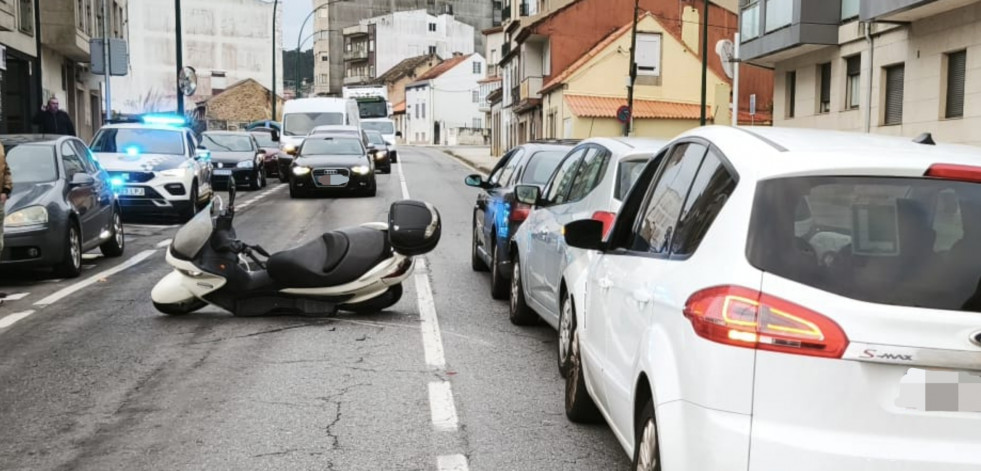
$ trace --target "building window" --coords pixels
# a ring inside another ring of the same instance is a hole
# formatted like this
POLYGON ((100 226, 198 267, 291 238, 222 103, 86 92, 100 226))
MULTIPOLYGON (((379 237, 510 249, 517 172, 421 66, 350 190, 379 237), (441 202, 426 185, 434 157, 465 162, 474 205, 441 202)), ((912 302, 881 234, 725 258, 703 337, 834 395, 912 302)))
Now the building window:
POLYGON ((843 22, 853 20, 859 16, 860 4, 860 0, 841 0, 841 18, 843 22))
POLYGON ((819 92, 818 113, 826 113, 830 112, 831 94, 831 63, 825 63, 818 66, 819 82, 819 92))
POLYGON ((426 117, 426 103, 422 103, 422 106, 421 116, 424 120, 426 117))
POLYGON ((860 104, 859 101, 860 99, 861 55, 855 55, 845 59, 846 65, 846 87, 845 108, 850 110, 859 108, 860 104))
POLYGON ((883 125, 893 125, 902 124, 903 116, 904 82, 905 68, 904 63, 884 68, 885 76, 885 100, 883 125))
POLYGON ((33 0, 19 0, 19 31, 32 36, 34 33, 35 24, 33 4, 34 4, 33 0))
POLYGON ((479 98, 480 92, 476 90, 475 89, 472 93, 472 97, 473 103, 479 103, 479 98))
POLYGON ((417 119, 420 118, 420 105, 418 104, 417 103, 414 107, 415 118, 417 119))
POLYGON ((329 55, 327 54, 321 54, 321 58, 320 58, 322 62, 329 62, 329 55))
POLYGON ((796 71, 791 71, 786 73, 786 84, 785 86, 787 94, 786 100, 787 106, 786 114, 787 118, 795 118, 795 109, 796 105, 795 101, 796 97, 796 71))
POLYGON ((473 65, 473 73, 478 75, 482 74, 483 70, 482 67, 482 63, 474 60, 473 65))
POLYGON ((793 18, 793 2, 785 0, 766 0, 765 23, 766 34, 790 25, 793 18))
POLYGON ((661 34, 642 33, 637 35, 637 48, 635 58, 637 69, 637 74, 641 76, 659 76, 660 72, 661 58, 661 34))
POLYGON ((958 118, 963 117, 964 113, 965 78, 966 72, 966 51, 961 51, 950 53, 946 55, 947 69, 947 83, 945 113, 945 118, 958 118))
POLYGON ((428 31, 432 32, 436 32, 437 30, 437 24, 435 23, 428 23, 428 31))
POLYGON ((431 56, 436 54, 437 53, 437 49, 436 46, 429 46, 428 49, 428 54, 431 55, 431 56))
POLYGON ((478 117, 479 118, 473 118, 473 128, 476 129, 481 129, 483 128, 482 123, 482 119, 478 117))
POLYGON ((745 4, 741 10, 740 31, 742 40, 747 41, 755 38, 759 36, 760 20, 760 13, 759 0, 749 0, 744 2, 745 4))

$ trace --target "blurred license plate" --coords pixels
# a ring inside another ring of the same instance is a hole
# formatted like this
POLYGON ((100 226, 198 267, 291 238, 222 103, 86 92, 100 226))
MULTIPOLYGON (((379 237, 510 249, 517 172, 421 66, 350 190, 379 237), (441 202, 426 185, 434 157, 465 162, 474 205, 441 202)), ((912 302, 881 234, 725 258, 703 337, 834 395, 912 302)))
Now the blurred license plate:
POLYGON ((910 368, 900 383, 899 390, 900 394, 896 401, 896 405, 903 408, 928 412, 981 412, 981 373, 973 372, 910 368))
POLYGON ((122 195, 131 196, 145 196, 145 189, 138 187, 124 187, 118 192, 122 195))
POLYGON ((228 169, 217 169, 213 171, 214 175, 223 176, 227 176, 232 174, 232 170, 228 169))
POLYGON ((347 184, 349 180, 349 176, 334 174, 330 174, 328 175, 322 175, 317 177, 317 180, 320 185, 327 186, 342 186, 347 184))

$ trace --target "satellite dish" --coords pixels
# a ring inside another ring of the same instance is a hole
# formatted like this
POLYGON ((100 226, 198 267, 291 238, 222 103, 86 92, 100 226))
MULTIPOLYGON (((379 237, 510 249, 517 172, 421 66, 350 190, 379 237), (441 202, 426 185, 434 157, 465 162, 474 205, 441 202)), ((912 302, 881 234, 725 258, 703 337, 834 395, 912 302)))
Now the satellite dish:
POLYGON ((197 88, 197 78, 195 68, 187 66, 181 69, 178 76, 178 83, 180 91, 186 96, 192 96, 195 92, 197 88))
POLYGON ((724 71, 729 79, 734 79, 734 68, 733 64, 734 56, 734 43, 730 40, 724 39, 717 42, 715 50, 720 59, 724 71))

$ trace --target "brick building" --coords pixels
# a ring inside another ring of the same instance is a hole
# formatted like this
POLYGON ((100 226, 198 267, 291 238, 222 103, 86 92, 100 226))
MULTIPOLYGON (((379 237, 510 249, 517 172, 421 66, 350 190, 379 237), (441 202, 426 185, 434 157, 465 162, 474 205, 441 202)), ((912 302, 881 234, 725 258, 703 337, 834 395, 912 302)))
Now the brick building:
MULTIPOLYGON (((246 124, 256 121, 267 119, 271 113, 270 90, 253 79, 246 79, 235 83, 208 99, 198 102, 197 107, 197 119, 206 123, 209 130, 240 130, 246 124)), ((277 111, 281 112, 283 104, 282 97, 277 96, 277 111)))

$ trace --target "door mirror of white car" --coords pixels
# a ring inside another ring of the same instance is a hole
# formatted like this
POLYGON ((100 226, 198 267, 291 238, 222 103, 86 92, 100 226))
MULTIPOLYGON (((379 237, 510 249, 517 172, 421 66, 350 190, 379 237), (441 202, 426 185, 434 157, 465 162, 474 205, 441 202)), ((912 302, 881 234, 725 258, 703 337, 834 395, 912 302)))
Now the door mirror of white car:
POLYGON ((465 177, 465 183, 467 186, 479 188, 488 188, 488 183, 483 179, 481 175, 477 174, 473 174, 465 177))
POLYGON ((210 157, 210 153, 207 149, 199 148, 195 150, 194 159, 197 160, 208 160, 210 157))
POLYGON ((534 206, 539 205, 541 194, 541 188, 535 185, 519 185, 515 187, 515 197, 518 202, 534 206))
POLYGON ((75 173, 70 183, 72 187, 91 186, 95 184, 95 179, 90 175, 86 173, 75 173))
POLYGON ((572 247, 589 250, 602 250, 604 233, 604 227, 603 222, 591 219, 573 221, 565 225, 563 229, 564 237, 567 245, 572 247))

